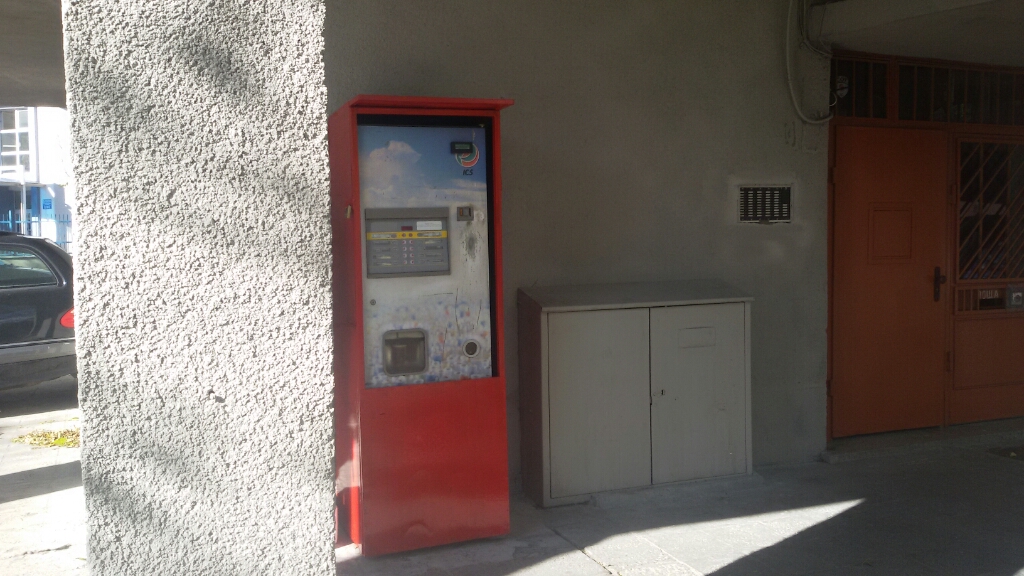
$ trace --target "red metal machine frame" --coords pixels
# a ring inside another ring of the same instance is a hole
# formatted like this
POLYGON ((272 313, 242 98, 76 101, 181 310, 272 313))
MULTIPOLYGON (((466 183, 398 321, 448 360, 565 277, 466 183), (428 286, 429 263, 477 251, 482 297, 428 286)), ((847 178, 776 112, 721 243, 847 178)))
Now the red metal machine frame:
POLYGON ((331 215, 333 234, 333 320, 335 355, 335 424, 337 491, 337 519, 339 542, 346 532, 366 555, 377 555, 503 534, 509 530, 503 286, 501 243, 501 197, 500 110, 512 104, 511 100, 362 96, 352 99, 330 117, 328 126, 331 179, 331 215), (362 114, 384 115, 489 117, 493 123, 490 150, 493 189, 491 198, 495 326, 491 336, 497 377, 382 388, 365 388, 364 364, 361 223, 357 119, 362 114))

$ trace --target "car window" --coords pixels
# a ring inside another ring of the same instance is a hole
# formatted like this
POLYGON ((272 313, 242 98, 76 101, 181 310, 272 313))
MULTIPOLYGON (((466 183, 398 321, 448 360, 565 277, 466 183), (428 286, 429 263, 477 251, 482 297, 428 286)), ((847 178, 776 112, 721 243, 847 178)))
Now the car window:
POLYGON ((18 287, 46 285, 57 284, 57 279, 46 263, 35 254, 21 247, 0 245, 0 289, 18 287))

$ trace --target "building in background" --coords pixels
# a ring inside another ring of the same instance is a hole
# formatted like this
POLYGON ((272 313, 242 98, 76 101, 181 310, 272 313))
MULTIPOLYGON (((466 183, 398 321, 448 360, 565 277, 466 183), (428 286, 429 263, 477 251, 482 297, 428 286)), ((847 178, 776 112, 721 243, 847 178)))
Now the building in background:
POLYGON ((74 188, 71 177, 69 149, 69 123, 67 111, 63 108, 41 107, 21 107, 17 108, 0 108, 0 230, 15 231, 52 240, 69 252, 73 250, 74 240, 71 215, 74 207, 74 188))

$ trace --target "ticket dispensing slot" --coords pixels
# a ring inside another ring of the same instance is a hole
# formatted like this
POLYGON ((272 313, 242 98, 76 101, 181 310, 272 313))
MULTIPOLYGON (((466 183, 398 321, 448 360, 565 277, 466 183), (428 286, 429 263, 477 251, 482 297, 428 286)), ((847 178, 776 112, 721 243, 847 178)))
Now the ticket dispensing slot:
POLYGON ((386 332, 383 337, 384 363, 384 370, 389 375, 412 374, 420 373, 426 371, 426 343, 427 335, 424 330, 414 329, 412 330, 395 330, 386 332))

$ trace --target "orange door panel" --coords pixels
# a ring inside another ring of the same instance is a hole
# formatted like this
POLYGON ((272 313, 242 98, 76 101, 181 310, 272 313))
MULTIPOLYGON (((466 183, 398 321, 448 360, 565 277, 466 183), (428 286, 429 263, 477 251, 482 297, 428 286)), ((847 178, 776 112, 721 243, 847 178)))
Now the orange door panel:
POLYGON ((955 323, 954 383, 949 398, 949 419, 954 424, 1024 416, 1024 357, 1020 354, 1024 340, 1024 320, 1019 313, 997 313, 993 315, 978 314, 974 316, 963 314, 955 323))
POLYGON ((936 267, 946 276, 946 232, 947 134, 939 131, 841 126, 836 128, 836 164, 834 169, 833 342, 832 423, 834 437, 941 425, 943 420, 943 391, 946 378, 946 329, 948 284, 941 284, 938 301, 934 295, 936 267))

